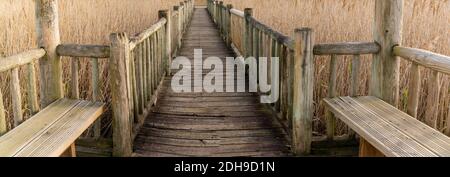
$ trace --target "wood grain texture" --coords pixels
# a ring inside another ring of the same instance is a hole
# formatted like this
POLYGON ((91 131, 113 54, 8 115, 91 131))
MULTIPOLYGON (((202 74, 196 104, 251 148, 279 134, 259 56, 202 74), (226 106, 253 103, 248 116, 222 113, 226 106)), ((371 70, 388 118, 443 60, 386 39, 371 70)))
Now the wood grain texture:
POLYGON ((122 33, 110 35, 110 40, 112 41, 111 50, 111 56, 109 64, 109 73, 111 74, 110 83, 112 99, 111 104, 113 115, 113 140, 114 144, 113 151, 113 156, 131 156, 132 152, 132 147, 131 133, 132 131, 129 104, 130 93, 128 89, 129 84, 128 75, 130 74, 128 64, 130 61, 130 55, 129 40, 126 34, 122 33))
POLYGON ((58 0, 36 0, 36 9, 38 45, 41 48, 45 49, 46 54, 40 61, 40 97, 40 101, 41 107, 45 107, 58 99, 62 98, 64 95, 62 77, 62 64, 59 56, 56 51, 57 46, 60 44, 59 22, 58 7, 58 0))
POLYGON ((393 52, 395 55, 418 64, 427 68, 447 74, 450 74, 450 57, 425 50, 413 48, 403 47, 398 46, 394 47, 393 52))
POLYGON ((70 44, 61 44, 56 48, 56 52, 61 56, 79 57, 100 58, 109 58, 110 51, 110 47, 109 46, 99 45, 90 45, 70 44))
MULTIPOLYGON (((171 90, 171 77, 166 77, 161 88, 157 103, 141 128, 134 142, 135 155, 140 157, 145 156, 159 157, 182 156, 212 156, 216 157, 227 156, 290 156, 287 138, 280 124, 267 113, 262 108, 255 94, 249 93, 176 93, 171 90)), ((180 54, 192 59, 194 48, 203 48, 204 58, 215 55, 212 51, 221 51, 225 53, 221 58, 228 56, 234 56, 223 40, 204 8, 197 8, 189 27, 186 32, 180 54), (221 45, 205 47, 207 43, 212 41, 221 45), (201 32, 197 32, 201 28, 201 32)), ((176 73, 178 69, 171 72, 176 73)))
POLYGON ((339 98, 325 99, 326 104, 330 107, 337 117, 345 123, 374 147, 386 156, 405 157, 419 157, 450 156, 450 138, 445 135, 410 116, 387 103, 375 97, 360 97, 356 98, 344 97, 339 98))
POLYGON ((313 105, 314 70, 313 43, 313 33, 312 29, 306 28, 301 29, 296 29, 295 34, 295 50, 293 86, 293 106, 292 124, 293 130, 292 136, 293 150, 295 154, 300 155, 310 153, 312 133, 313 105))
POLYGON ((347 42, 345 43, 338 43, 320 44, 316 44, 314 47, 314 54, 317 55, 353 55, 370 54, 374 54, 379 52, 380 51, 380 47, 377 43, 371 42, 347 42))
POLYGON ((32 49, 34 50, 29 50, 18 54, 3 58, 1 58, 0 63, 0 72, 2 72, 7 71, 20 66, 28 64, 43 57, 46 53, 44 49, 32 49))
POLYGON ((373 31, 374 39, 381 47, 380 52, 374 55, 372 65, 370 84, 369 95, 375 96, 395 106, 398 106, 399 98, 400 62, 399 58, 394 55, 392 50, 394 46, 401 45, 402 39, 403 17, 403 12, 404 0, 393 0, 389 1, 381 0, 375 0, 375 11, 373 31))
POLYGON ((11 96, 12 102, 12 106, 14 123, 14 127, 16 127, 22 123, 23 122, 22 103, 21 91, 19 77, 19 69, 17 68, 15 68, 11 70, 10 89, 11 96))

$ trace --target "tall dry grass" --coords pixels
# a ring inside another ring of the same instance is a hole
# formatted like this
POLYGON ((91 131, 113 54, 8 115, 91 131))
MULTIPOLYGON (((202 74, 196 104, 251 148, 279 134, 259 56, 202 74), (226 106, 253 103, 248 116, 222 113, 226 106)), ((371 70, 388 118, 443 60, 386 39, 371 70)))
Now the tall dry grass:
MULTIPOLYGON (((254 16, 275 29, 287 35, 291 35, 296 27, 310 27, 314 29, 316 43, 354 41, 373 41, 372 29, 374 10, 374 0, 254 0, 224 0, 224 4, 232 4, 236 9, 253 8, 254 16)), ((404 46, 426 49, 446 55, 450 55, 450 0, 405 0, 404 17, 403 42, 404 46)), ((317 57, 316 63, 315 104, 314 132, 323 133, 325 128, 324 107, 320 100, 327 96, 327 89, 329 73, 329 57, 317 57)), ((448 113, 450 99, 448 76, 442 76, 440 97, 433 106, 439 106, 439 124, 437 128, 442 131, 450 124, 445 122, 448 113)), ((338 91, 340 95, 349 95, 351 62, 349 57, 344 57, 340 61, 338 75, 338 91)), ((406 111, 409 77, 410 63, 402 59, 401 69, 400 92, 401 109, 406 111)), ((363 59, 360 86, 360 95, 368 95, 371 60, 372 56, 364 56, 363 59)), ((426 109, 427 83, 429 73, 428 69, 422 69, 423 76, 419 110, 419 119, 423 120, 426 109)), ((344 133, 346 130, 343 125, 339 124, 340 128, 338 133, 344 133)))
MULTIPOLYGON (((158 10, 171 8, 182 0, 59 0, 59 10, 61 39, 62 43, 93 44, 108 44, 109 40, 109 34, 115 32, 126 32, 131 35, 140 32, 149 27, 158 19, 158 10)), ((35 25, 35 11, 34 0, 0 0, 0 34, 0 55, 7 56, 37 47, 35 25)), ((87 99, 91 99, 90 64, 87 59, 82 59, 80 66, 80 97, 87 99)), ((12 117, 11 102, 9 91, 9 72, 0 73, 0 88, 2 92, 7 111, 6 113, 8 117, 12 117)), ((100 78, 102 94, 102 100, 108 102, 107 73, 105 69, 105 61, 101 61, 100 70, 101 76, 100 78)), ((64 81, 66 90, 68 89, 70 66, 69 59, 63 58, 64 81)), ((28 114, 28 109, 25 93, 22 94, 24 114, 28 114)), ((26 82, 22 80, 21 85, 24 91, 26 82)), ((11 128, 12 121, 8 127, 11 128)), ((19 76, 25 76, 23 73, 19 76)))

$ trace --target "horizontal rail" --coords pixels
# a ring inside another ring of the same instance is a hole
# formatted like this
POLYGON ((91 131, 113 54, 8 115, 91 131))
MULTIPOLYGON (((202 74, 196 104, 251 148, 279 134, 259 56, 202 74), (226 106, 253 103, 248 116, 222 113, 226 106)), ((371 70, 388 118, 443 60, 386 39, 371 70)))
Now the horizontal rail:
POLYGON ((230 11, 231 13, 240 17, 244 18, 244 12, 237 9, 231 9, 230 11))
POLYGON ((431 52, 426 50, 406 47, 397 46, 392 49, 394 50, 393 51, 394 55, 398 56, 416 63, 430 69, 447 74, 450 74, 450 57, 448 56, 443 55, 431 52))
POLYGON ((294 42, 294 40, 290 38, 290 37, 283 34, 260 22, 256 19, 253 17, 249 17, 250 23, 258 29, 270 35, 276 40, 283 45, 293 50, 295 45, 294 42))
POLYGON ((100 58, 109 58, 110 52, 110 48, 109 46, 99 45, 89 45, 69 44, 62 44, 58 46, 56 50, 57 54, 61 56, 81 57, 100 58))
POLYGON ((44 49, 34 49, 24 52, 11 56, 3 58, 0 58, 0 72, 8 71, 8 70, 16 68, 20 66, 28 64, 44 56, 45 56, 46 53, 44 49))
POLYGON ((159 21, 146 30, 139 34, 135 37, 130 40, 130 49, 134 49, 136 45, 140 43, 149 37, 154 33, 160 29, 167 23, 167 19, 163 18, 162 17, 159 21))
POLYGON ((380 47, 377 43, 371 42, 348 42, 344 43, 338 43, 320 44, 316 44, 314 47, 314 55, 351 55, 368 54, 372 54, 377 53, 380 51, 380 47))

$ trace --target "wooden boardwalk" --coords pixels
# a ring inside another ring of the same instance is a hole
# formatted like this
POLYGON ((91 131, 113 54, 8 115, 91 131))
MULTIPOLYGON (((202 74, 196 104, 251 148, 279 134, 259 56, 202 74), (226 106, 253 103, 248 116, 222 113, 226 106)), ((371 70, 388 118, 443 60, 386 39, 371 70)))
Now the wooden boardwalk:
MULTIPOLYGON (((171 88, 171 77, 166 77, 157 104, 145 122, 134 142, 134 151, 136 156, 165 156, 228 156, 288 156, 290 151, 288 139, 281 125, 268 113, 259 102, 256 93, 174 93, 171 88)), ((193 19, 185 34, 179 55, 188 57, 193 62, 194 49, 203 49, 203 59, 213 55, 224 59, 228 56, 234 56, 233 52, 227 47, 205 8, 197 8, 194 13, 193 19)), ((210 70, 202 70, 205 75, 210 70)))

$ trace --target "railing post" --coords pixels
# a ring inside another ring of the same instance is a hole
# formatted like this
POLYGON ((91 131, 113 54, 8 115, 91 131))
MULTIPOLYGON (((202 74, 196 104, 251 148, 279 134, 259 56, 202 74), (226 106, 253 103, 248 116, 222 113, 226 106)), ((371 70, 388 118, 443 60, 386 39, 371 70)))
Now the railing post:
POLYGON ((172 58, 171 53, 172 53, 171 44, 171 28, 172 18, 171 20, 172 14, 171 16, 170 10, 163 10, 159 11, 159 18, 166 18, 167 21, 165 27, 166 25, 165 36, 165 52, 164 61, 167 62, 166 69, 166 73, 169 77, 171 75, 170 71, 171 73, 170 67, 172 62, 172 58))
POLYGON ((38 43, 38 46, 45 49, 46 54, 40 61, 40 76, 41 74, 40 83, 40 103, 42 108, 44 108, 56 100, 63 97, 62 71, 62 67, 60 58, 56 52, 56 48, 60 43, 59 23, 58 6, 58 0, 36 0, 36 11, 38 43))
POLYGON ((233 8, 232 4, 228 4, 227 7, 226 16, 227 14, 227 31, 226 38, 227 46, 231 47, 232 42, 231 33, 231 11, 229 11, 233 8))
POLYGON ((250 48, 251 44, 250 45, 251 40, 250 25, 250 17, 252 17, 253 13, 253 9, 251 8, 245 8, 244 11, 244 20, 245 20, 243 42, 244 47, 243 48, 243 54, 246 58, 250 56, 251 56, 251 52, 250 48))
POLYGON ((180 49, 181 47, 181 40, 182 34, 181 23, 182 15, 180 10, 180 6, 174 6, 174 11, 177 11, 178 12, 177 25, 175 28, 177 28, 177 41, 176 39, 177 43, 177 49, 180 49))
POLYGON ((130 53, 129 44, 129 39, 125 33, 115 33, 110 36, 111 43, 110 52, 109 68, 110 78, 109 85, 110 83, 112 102, 111 100, 113 135, 113 156, 117 156, 122 157, 131 156, 132 152, 132 124, 133 120, 130 116, 129 100, 130 94, 128 91, 128 83, 130 53))
POLYGON ((312 128, 313 110, 314 112, 313 102, 314 74, 313 37, 313 30, 309 28, 304 28, 300 29, 296 29, 294 34, 295 44, 295 49, 293 85, 293 99, 292 136, 293 151, 296 155, 309 154, 311 149, 312 128))
POLYGON ((402 38, 403 10, 403 0, 392 0, 388 1, 382 0, 375 0, 375 14, 373 32, 375 40, 382 47, 379 53, 374 55, 372 67, 372 72, 370 90, 370 95, 377 96, 388 103, 397 107, 399 99, 399 78, 400 60, 392 52, 394 46, 401 44, 402 38))
POLYGON ((219 32, 220 32, 223 37, 224 35, 224 22, 223 15, 224 17, 223 10, 223 1, 219 1, 219 6, 218 4, 219 10, 219 32))

